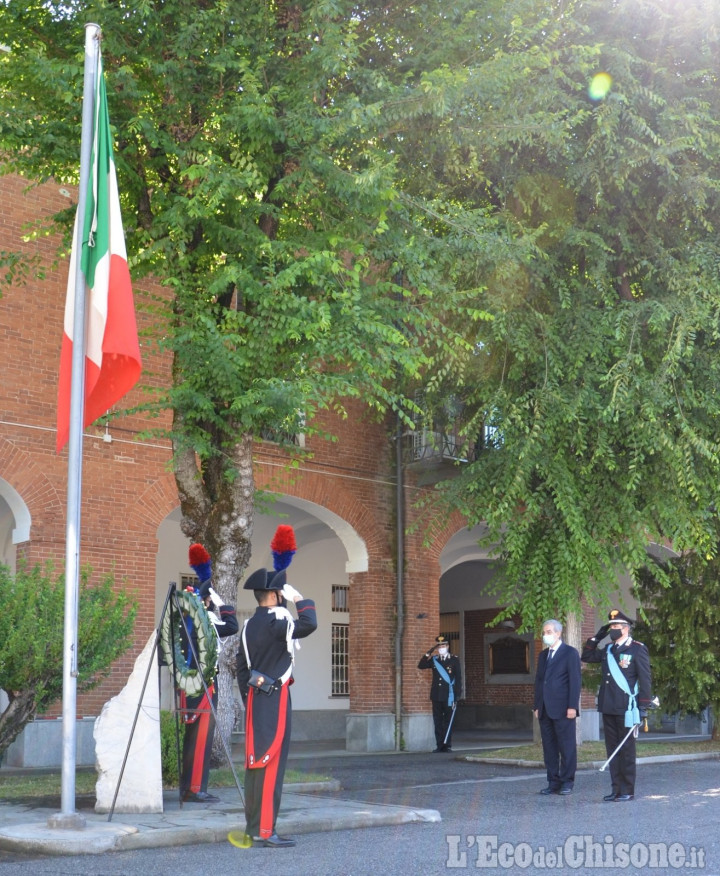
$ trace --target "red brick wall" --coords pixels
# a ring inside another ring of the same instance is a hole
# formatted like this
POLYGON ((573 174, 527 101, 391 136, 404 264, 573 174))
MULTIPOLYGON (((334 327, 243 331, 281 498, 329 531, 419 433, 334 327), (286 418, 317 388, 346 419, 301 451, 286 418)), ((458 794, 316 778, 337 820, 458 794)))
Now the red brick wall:
MULTIPOLYGON (((52 557, 64 563, 67 465, 67 450, 55 455, 55 418, 57 375, 67 279, 67 259, 55 263, 58 238, 43 237, 23 242, 25 227, 71 204, 53 182, 24 194, 26 184, 17 177, 0 177, 0 192, 5 206, 0 222, 0 251, 21 250, 40 259, 46 270, 42 280, 31 276, 25 286, 2 284, 0 331, 0 474, 24 498, 32 516, 32 540, 18 549, 32 564, 52 557)), ((349 402, 347 419, 326 417, 326 425, 338 438, 331 444, 319 438, 308 440, 309 455, 295 468, 286 468, 284 455, 276 445, 260 441, 256 448, 256 483, 259 488, 306 499, 334 512, 353 527, 368 548, 369 571, 350 575, 351 710, 357 712, 393 712, 395 704, 396 572, 396 489, 394 477, 394 422, 380 423, 357 402, 349 402)), ((84 442, 82 529, 82 562, 90 564, 98 575, 113 571, 119 585, 136 590, 140 607, 135 649, 123 658, 100 689, 78 698, 78 715, 94 715, 125 681, 135 657, 154 629, 154 593, 157 526, 178 504, 174 479, 167 469, 170 452, 166 440, 134 441, 137 431, 168 423, 167 415, 154 422, 145 416, 128 417, 111 424, 112 443, 102 442, 102 429, 91 429, 98 437, 84 442)), ((414 502, 425 493, 408 469, 405 490, 406 525, 413 528, 405 543, 403 619, 403 711, 428 712, 428 676, 417 669, 417 661, 438 634, 440 555, 451 536, 466 524, 457 514, 418 517, 414 502)), ((468 704, 531 703, 531 685, 484 685, 483 634, 495 611, 466 613, 465 636, 468 704)), ((152 352, 145 344, 143 384, 159 386, 169 377, 168 360, 152 352)), ((135 283, 140 333, 153 331, 142 305, 146 294, 163 294, 161 287, 135 283)), ((144 398, 138 389, 126 398, 129 405, 144 398)))
MULTIPOLYGON (((55 421, 59 359, 67 281, 67 259, 57 261, 58 236, 24 240, 29 228, 48 215, 67 208, 71 202, 61 194, 59 186, 49 183, 26 193, 27 184, 17 177, 3 177, 0 182, 4 210, 0 224, 0 251, 20 251, 41 261, 45 275, 39 278, 31 270, 24 285, 8 284, 2 275, 0 351, 3 378, 0 382, 0 474, 21 495, 32 517, 32 541, 19 546, 19 555, 32 564, 53 560, 60 569, 65 561, 67 449, 55 454, 55 421)), ((150 441, 140 444, 132 440, 139 430, 159 423, 137 415, 111 424, 112 444, 101 441, 102 429, 90 428, 99 438, 84 441, 81 563, 91 565, 97 578, 112 571, 118 585, 138 590, 141 609, 136 626, 137 647, 117 663, 111 678, 94 691, 78 698, 78 715, 95 715, 127 676, 137 653, 154 629, 154 588, 157 525, 178 504, 173 479, 164 470, 169 455, 168 442, 150 441), (151 514, 146 504, 152 494, 151 514)), ((145 351, 146 383, 159 383, 167 373, 167 363, 145 351)), ((139 389, 127 396, 128 406, 141 400, 139 389)), ((139 331, 148 328, 148 320, 139 313, 139 331)))
MULTIPOLYGON (((54 557, 60 567, 64 562, 67 464, 67 448, 58 456, 55 452, 55 418, 58 368, 67 280, 67 258, 55 265, 58 237, 23 241, 24 228, 72 204, 52 182, 25 194, 26 183, 17 177, 1 177, 0 190, 5 207, 0 223, 0 251, 20 250, 41 260, 46 274, 41 280, 31 275, 25 285, 2 283, 0 334, 0 475, 22 496, 32 516, 32 541, 18 548, 31 564, 54 557)), ((326 420, 338 440, 332 444, 318 438, 307 443, 312 455, 291 470, 284 466, 285 456, 275 445, 260 442, 255 450, 257 487, 307 499, 329 509, 353 526, 368 549, 369 571, 350 576, 351 709, 362 712, 394 710, 394 670, 378 679, 377 666, 394 667, 396 622, 396 571, 394 563, 396 534, 393 423, 380 423, 356 402, 349 402, 349 418, 326 420)), ((84 442, 81 558, 99 575, 112 571, 119 585, 136 590, 140 608, 134 650, 119 661, 110 678, 95 691, 78 697, 78 715, 95 715, 126 680, 135 657, 154 630, 154 592, 157 525, 178 505, 174 479, 167 469, 170 448, 165 440, 134 441, 137 431, 168 423, 167 415, 156 422, 144 416, 133 416, 111 423, 112 443, 102 442, 102 429, 90 428, 98 437, 84 442)), ((422 544, 427 537, 425 524, 406 540, 403 704, 405 711, 427 711, 427 682, 415 668, 420 654, 436 634, 438 619, 439 551, 462 521, 454 518, 437 523, 429 548, 422 544)), ((169 377, 168 361, 143 346, 143 384, 160 385, 169 377)), ((140 335, 152 328, 142 306, 145 293, 164 294, 160 287, 135 283, 140 335)), ((407 523, 414 522, 413 500, 419 496, 410 474, 406 494, 407 523)), ((127 396, 128 406, 142 399, 139 389, 127 396)))
MULTIPOLYGON (((466 679, 466 704, 471 705, 511 705, 524 704, 532 707, 534 692, 532 679, 528 684, 486 684, 485 679, 486 666, 485 649, 485 635, 489 633, 503 632, 502 628, 490 624, 497 615, 498 609, 466 611, 464 628, 465 642, 465 658, 466 666, 472 666, 473 670, 466 679)), ((536 652, 541 647, 536 644, 536 652)))

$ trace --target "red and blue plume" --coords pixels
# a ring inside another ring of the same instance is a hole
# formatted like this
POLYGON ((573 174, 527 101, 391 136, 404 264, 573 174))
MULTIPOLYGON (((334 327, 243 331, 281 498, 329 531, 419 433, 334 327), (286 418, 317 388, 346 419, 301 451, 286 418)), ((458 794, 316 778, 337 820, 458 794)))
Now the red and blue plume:
POLYGON ((289 525, 279 525, 272 540, 270 545, 273 557, 273 566, 276 572, 286 569, 290 564, 297 548, 293 527, 289 525))
POLYGON ((189 547, 189 564, 195 572, 198 578, 201 583, 209 580, 212 576, 211 559, 209 554, 202 544, 194 543, 189 547))

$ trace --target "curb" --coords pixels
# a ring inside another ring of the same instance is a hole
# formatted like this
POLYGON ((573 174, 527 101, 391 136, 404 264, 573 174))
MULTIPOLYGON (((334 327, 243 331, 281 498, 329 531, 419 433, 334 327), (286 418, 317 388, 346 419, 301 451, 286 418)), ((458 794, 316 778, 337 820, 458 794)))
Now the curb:
MULTIPOLYGON (((0 848, 11 851, 59 856, 100 854, 112 851, 124 851, 210 843, 227 842, 232 834, 244 834, 245 822, 242 806, 234 802, 221 801, 217 808, 197 810, 179 809, 172 804, 159 814, 117 814, 112 824, 105 821, 106 814, 84 813, 87 821, 86 826, 78 829, 48 828, 48 816, 53 810, 42 809, 15 811, 13 822, 0 826, 0 848)), ((339 783, 316 782, 293 785, 293 791, 285 792, 278 827, 284 834, 301 834, 382 826, 441 822, 440 813, 436 810, 366 802, 349 799, 325 799, 312 796, 312 790, 327 790, 330 785, 339 788, 339 783)))
MULTIPOLYGON (((708 760, 720 760, 720 751, 683 754, 644 756, 637 756, 637 763, 659 764, 685 761, 708 760)), ((455 759, 469 762, 529 768, 545 769, 544 763, 540 761, 505 758, 492 758, 473 754, 459 757, 455 759)), ((600 769, 606 761, 583 762, 577 764, 577 770, 590 769, 600 769)))

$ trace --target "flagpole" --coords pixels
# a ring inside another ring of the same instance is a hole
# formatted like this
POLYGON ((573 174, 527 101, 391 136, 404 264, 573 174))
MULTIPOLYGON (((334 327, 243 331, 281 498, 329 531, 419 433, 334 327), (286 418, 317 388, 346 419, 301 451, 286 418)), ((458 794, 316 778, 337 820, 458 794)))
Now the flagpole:
POLYGON ((82 479, 84 390, 85 384, 86 307, 86 283, 82 268, 82 250, 85 209, 91 165, 95 109, 95 100, 101 28, 89 22, 85 27, 85 49, 80 173, 77 214, 73 246, 75 253, 75 286, 69 438, 66 537, 63 676, 61 812, 48 818, 48 826, 77 829, 85 827, 86 821, 75 809, 76 745, 77 716, 76 711, 78 663, 78 609, 82 479))

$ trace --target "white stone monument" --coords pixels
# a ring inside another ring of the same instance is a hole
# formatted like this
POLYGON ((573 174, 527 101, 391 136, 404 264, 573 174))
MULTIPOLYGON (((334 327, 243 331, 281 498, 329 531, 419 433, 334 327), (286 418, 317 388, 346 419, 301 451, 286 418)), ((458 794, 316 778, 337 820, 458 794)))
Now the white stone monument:
POLYGON ((96 811, 126 813, 163 813, 163 795, 161 761, 160 720, 156 636, 154 631, 142 653, 138 656, 128 682, 121 692, 106 703, 95 723, 94 732, 98 778, 96 784, 96 811), (138 716, 119 788, 118 784, 136 713, 138 716), (147 677, 144 695, 142 689, 147 677), (148 666, 151 661, 152 665, 148 675, 148 666), (112 807, 117 790, 117 800, 112 807), (138 713, 141 696, 142 704, 138 713))

